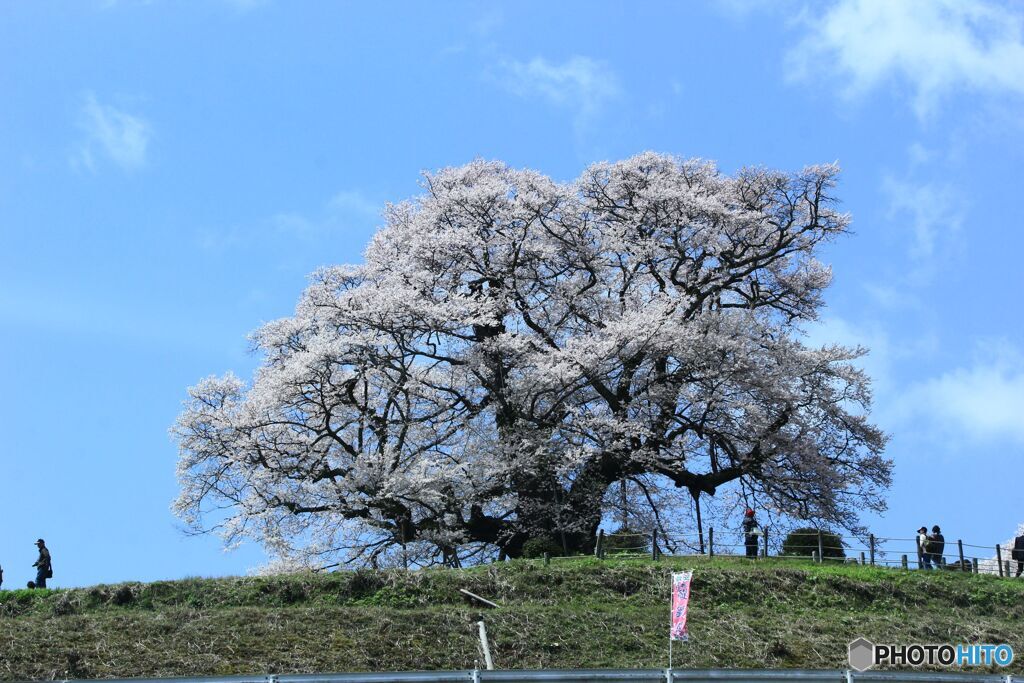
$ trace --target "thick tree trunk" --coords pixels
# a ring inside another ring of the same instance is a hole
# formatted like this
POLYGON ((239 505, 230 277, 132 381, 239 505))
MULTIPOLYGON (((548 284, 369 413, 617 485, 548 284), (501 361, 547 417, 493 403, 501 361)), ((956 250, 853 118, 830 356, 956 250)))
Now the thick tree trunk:
POLYGON ((696 517, 699 545, 699 552, 704 555, 705 552, 705 544, 702 521, 700 502, 700 497, 701 493, 700 489, 691 488, 690 491, 692 497, 694 501, 696 517))

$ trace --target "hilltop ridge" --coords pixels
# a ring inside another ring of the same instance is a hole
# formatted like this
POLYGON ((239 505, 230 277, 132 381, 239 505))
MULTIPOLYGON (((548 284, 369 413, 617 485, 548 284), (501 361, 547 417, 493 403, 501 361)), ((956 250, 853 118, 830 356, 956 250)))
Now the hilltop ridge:
POLYGON ((676 647, 675 667, 845 668, 847 643, 860 636, 882 643, 1008 642, 1020 653, 1010 672, 1024 672, 1024 581, 944 572, 924 572, 770 559, 751 563, 738 558, 661 559, 583 559, 552 561, 515 561, 460 570, 372 571, 131 583, 52 591, 0 592, 0 679, 89 678, 472 668, 480 658, 474 621, 485 618, 498 668, 666 667, 667 661, 668 579, 671 570, 695 569, 690 619, 691 641, 676 647), (500 603, 500 610, 484 610, 465 602, 459 587, 500 603))

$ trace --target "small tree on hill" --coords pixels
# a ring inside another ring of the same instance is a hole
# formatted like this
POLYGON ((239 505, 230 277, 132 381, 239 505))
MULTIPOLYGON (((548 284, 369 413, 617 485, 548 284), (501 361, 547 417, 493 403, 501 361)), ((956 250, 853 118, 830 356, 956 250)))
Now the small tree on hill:
MULTIPOLYGON (((803 556, 810 557, 818 551, 818 538, 819 530, 814 528, 798 528, 788 534, 782 544, 782 554, 788 556, 803 556)), ((837 533, 821 530, 823 553, 824 558, 846 558, 843 540, 837 533)))
POLYGON ((546 537, 540 537, 538 538, 531 538, 524 542, 522 556, 525 558, 538 558, 543 557, 546 553, 553 557, 557 557, 565 555, 565 551, 561 545, 553 539, 546 537))

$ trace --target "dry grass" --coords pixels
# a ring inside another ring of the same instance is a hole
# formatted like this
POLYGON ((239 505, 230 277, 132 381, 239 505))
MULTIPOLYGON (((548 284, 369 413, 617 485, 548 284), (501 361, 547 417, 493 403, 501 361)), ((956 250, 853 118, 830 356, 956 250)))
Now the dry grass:
POLYGON ((756 563, 719 558, 684 561, 584 560, 556 563, 518 562, 460 571, 363 572, 265 578, 202 579, 57 591, 14 591, 0 594, 0 679, 85 678, 472 668, 479 657, 474 624, 482 612, 464 602, 457 589, 461 587, 499 602, 503 608, 484 613, 497 665, 504 668, 665 667, 668 572, 683 567, 696 569, 691 616, 692 642, 676 648, 675 666, 844 668, 847 643, 860 635, 879 642, 1007 642, 1024 653, 1024 583, 977 576, 775 562, 756 563))

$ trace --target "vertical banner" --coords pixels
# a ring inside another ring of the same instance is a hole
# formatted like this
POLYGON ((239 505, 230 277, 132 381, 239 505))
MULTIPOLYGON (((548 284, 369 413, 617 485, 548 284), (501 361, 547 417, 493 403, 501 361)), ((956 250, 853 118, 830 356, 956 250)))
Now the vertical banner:
POLYGON ((692 571, 672 574, 671 622, 670 633, 670 640, 688 641, 687 621, 692 571))

